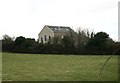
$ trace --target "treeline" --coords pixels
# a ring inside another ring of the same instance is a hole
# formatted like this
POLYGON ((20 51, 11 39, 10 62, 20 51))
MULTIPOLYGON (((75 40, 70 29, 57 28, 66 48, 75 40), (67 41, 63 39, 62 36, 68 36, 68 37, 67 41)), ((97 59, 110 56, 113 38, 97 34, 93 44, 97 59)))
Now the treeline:
POLYGON ((92 32, 90 33, 89 31, 79 30, 75 37, 73 36, 63 36, 65 37, 61 39, 58 37, 53 38, 52 43, 51 42, 45 43, 47 44, 38 43, 38 41, 34 41, 36 40, 31 38, 26 38, 22 36, 20 36, 16 38, 15 39, 7 35, 4 35, 2 39, 2 51, 4 52, 21 53, 25 53, 42 54, 70 54, 85 55, 89 54, 90 55, 95 54, 99 55, 103 54, 107 55, 114 54, 120 54, 120 42, 116 42, 111 39, 108 34, 104 32, 100 32, 96 33, 96 34, 92 32))

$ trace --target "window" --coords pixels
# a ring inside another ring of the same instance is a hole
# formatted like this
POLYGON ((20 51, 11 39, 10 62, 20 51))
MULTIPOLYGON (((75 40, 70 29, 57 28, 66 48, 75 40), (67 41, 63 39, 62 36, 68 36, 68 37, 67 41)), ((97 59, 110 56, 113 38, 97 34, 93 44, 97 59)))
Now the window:
POLYGON ((70 30, 66 28, 67 32, 68 31, 70 30))
POLYGON ((49 40, 51 40, 51 36, 49 36, 49 40))
POLYGON ((45 34, 45 41, 47 41, 47 36, 45 34))
POLYGON ((61 36, 62 40, 64 37, 65 36, 61 36))
POLYGON ((43 38, 41 36, 41 43, 43 43, 43 38))
POLYGON ((49 36, 49 42, 51 42, 51 36, 49 36))
POLYGON ((60 26, 59 28, 58 26, 58 30, 61 30, 60 26))
POLYGON ((54 29, 57 30, 57 28, 54 29))

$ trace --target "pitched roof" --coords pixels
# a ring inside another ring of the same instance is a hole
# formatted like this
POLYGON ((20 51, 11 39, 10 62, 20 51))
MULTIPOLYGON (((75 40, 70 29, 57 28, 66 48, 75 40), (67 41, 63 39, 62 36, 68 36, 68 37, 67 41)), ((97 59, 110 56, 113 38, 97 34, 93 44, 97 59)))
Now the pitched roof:
POLYGON ((70 27, 60 26, 53 26, 45 25, 48 27, 54 32, 70 32, 72 30, 73 31, 70 27))

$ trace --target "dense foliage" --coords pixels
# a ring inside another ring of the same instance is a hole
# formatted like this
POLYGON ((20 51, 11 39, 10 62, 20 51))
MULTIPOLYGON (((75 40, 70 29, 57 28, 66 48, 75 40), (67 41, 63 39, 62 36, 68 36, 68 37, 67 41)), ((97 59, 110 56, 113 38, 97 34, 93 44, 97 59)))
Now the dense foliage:
POLYGON ((2 51, 5 52, 23 53, 28 53, 41 54, 45 53, 43 54, 90 54, 88 55, 93 54, 120 54, 120 49, 119 51, 120 46, 120 42, 116 42, 111 39, 107 33, 103 32, 99 32, 95 34, 93 32, 91 33, 87 31, 88 32, 82 31, 79 30, 76 37, 75 38, 72 36, 66 36, 62 39, 55 38, 53 39, 53 43, 48 42, 48 43, 45 44, 39 43, 34 39, 22 37, 23 36, 18 37, 15 39, 7 35, 4 35, 2 41, 2 51))

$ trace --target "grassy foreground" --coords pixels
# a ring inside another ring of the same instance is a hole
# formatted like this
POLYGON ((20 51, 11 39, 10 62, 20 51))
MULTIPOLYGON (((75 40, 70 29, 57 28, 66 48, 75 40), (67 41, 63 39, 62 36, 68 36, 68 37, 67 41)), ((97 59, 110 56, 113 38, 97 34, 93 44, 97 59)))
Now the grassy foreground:
POLYGON ((117 56, 112 57, 107 64, 104 69, 101 76, 99 73, 101 68, 108 57, 109 56, 92 56, 94 55, 89 56, 65 55, 54 55, 28 54, 23 54, 7 53, 3 53, 2 60, 3 67, 2 68, 2 77, 3 81, 41 81, 117 81, 118 79, 118 60, 117 56))

